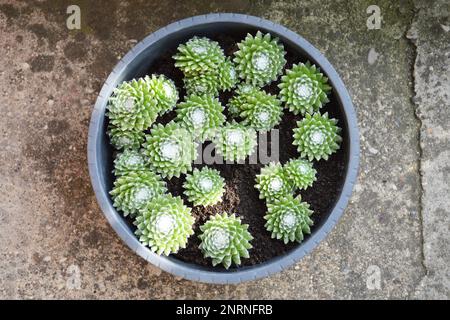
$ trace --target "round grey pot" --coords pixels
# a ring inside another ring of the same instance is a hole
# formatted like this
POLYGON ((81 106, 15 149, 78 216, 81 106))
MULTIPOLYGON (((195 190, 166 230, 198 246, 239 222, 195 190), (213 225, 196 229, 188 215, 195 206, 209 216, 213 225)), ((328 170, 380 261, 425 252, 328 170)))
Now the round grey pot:
POLYGON ((171 24, 151 34, 133 48, 120 60, 107 79, 99 94, 91 118, 88 142, 88 165, 93 188, 102 211, 113 228, 126 244, 138 255, 165 271, 186 279, 209 283, 233 284, 265 277, 289 267, 306 255, 321 242, 336 224, 346 208, 357 174, 359 159, 359 139, 356 115, 349 95, 342 81, 328 60, 315 48, 299 35, 280 25, 257 17, 231 13, 223 14, 219 13, 192 17, 171 24), (113 206, 109 193, 112 187, 111 160, 111 150, 106 133, 105 109, 109 97, 116 86, 123 81, 144 75, 152 63, 171 46, 185 41, 195 35, 207 35, 224 31, 229 33, 234 30, 254 33, 258 30, 269 32, 304 57, 321 68, 322 72, 328 76, 345 123, 341 124, 348 147, 346 152, 347 162, 345 179, 341 193, 333 208, 325 219, 314 228, 311 235, 294 249, 283 255, 257 265, 227 270, 208 268, 183 262, 173 257, 159 256, 140 243, 123 217, 113 206))

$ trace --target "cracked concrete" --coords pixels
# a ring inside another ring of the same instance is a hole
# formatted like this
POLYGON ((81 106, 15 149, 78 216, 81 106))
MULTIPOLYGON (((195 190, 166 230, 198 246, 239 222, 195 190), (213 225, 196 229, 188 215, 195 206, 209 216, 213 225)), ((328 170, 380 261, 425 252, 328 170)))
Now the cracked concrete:
POLYGON ((414 66, 415 91, 414 102, 416 106, 416 114, 421 123, 419 139, 421 152, 420 163, 420 172, 423 191, 421 205, 423 244, 423 262, 426 272, 415 292, 416 296, 420 298, 432 298, 449 299, 450 273, 448 266, 450 259, 450 241, 449 237, 450 217, 450 212, 446 206, 450 189, 448 177, 450 172, 448 162, 450 154, 448 149, 450 138, 450 133, 449 129, 450 119, 448 112, 450 105, 450 36, 448 27, 450 23, 450 4, 442 2, 437 2, 432 6, 417 2, 417 15, 407 35, 415 45, 417 54, 414 66))
POLYGON ((449 298, 449 164, 450 25, 448 1, 377 1, 383 17, 380 30, 368 30, 366 9, 373 1, 247 1, 243 0, 182 2, 178 1, 151 2, 95 1, 0 1, 0 63, 1 151, 0 156, 0 246, 0 298, 131 298, 135 299, 194 298, 278 298, 282 299, 311 298, 362 299, 381 298, 449 298), (122 243, 104 219, 91 190, 85 155, 89 118, 98 91, 117 60, 146 35, 175 20, 209 12, 241 12, 263 17, 278 22, 299 33, 324 53, 344 80, 356 107, 361 134, 361 167, 357 185, 345 215, 330 235, 314 252, 290 269, 266 279, 234 286, 218 286, 194 283, 171 276, 139 258, 122 243), (82 12, 82 31, 69 31, 66 27, 66 9, 69 4, 79 4, 82 12))

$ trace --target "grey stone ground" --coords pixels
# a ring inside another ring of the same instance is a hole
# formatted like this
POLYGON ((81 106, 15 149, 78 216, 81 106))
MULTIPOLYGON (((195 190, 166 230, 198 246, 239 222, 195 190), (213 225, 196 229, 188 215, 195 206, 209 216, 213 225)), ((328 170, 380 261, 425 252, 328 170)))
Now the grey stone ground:
POLYGON ((0 298, 339 298, 450 298, 449 218, 450 144, 450 22, 448 1, 296 1, 142 1, 131 4, 121 1, 10 1, 0 0, 0 103, 1 109, 0 164, 0 298), (89 118, 98 90, 115 63, 139 40, 156 29, 181 18, 209 12, 242 12, 264 17, 283 24, 302 35, 326 55, 346 83, 357 110, 361 135, 361 167, 358 182, 346 213, 329 237, 309 256, 290 269, 269 278, 235 286, 206 285, 175 278, 141 260, 119 240, 102 215, 91 189, 86 163, 86 146, 89 118), (66 9, 69 4, 79 4, 82 12, 82 31, 74 32, 66 28, 66 9), (371 3, 380 6, 383 19, 380 30, 368 30, 366 9, 371 3))

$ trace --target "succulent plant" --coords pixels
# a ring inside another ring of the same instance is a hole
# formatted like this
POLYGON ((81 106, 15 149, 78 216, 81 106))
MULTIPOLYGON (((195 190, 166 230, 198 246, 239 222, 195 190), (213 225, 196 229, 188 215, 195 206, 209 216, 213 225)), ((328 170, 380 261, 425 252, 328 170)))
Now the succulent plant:
POLYGON ((311 115, 307 113, 304 119, 297 122, 297 128, 294 129, 294 139, 293 144, 297 146, 298 151, 300 152, 301 156, 307 158, 311 161, 314 159, 318 160, 323 159, 327 160, 330 155, 338 150, 342 139, 338 133, 342 130, 336 125, 338 121, 335 119, 328 117, 328 113, 323 114, 317 113, 311 115))
POLYGON ((248 100, 247 96, 252 94, 253 91, 259 89, 247 83, 243 83, 238 85, 233 96, 229 99, 227 106, 227 108, 231 116, 236 117, 238 117, 241 110, 240 108, 243 103, 248 100))
POLYGON ((130 215, 135 216, 138 212, 141 209, 151 200, 155 197, 164 194, 166 191, 166 186, 159 176, 153 172, 148 170, 142 171, 132 171, 120 176, 115 180, 113 189, 110 193, 113 199, 113 206, 124 212, 124 216, 130 215))
POLYGON ((153 75, 147 79, 150 91, 157 103, 158 114, 163 114, 173 109, 177 102, 179 98, 179 94, 174 82, 163 75, 153 75))
POLYGON ((215 71, 220 64, 225 60, 225 56, 219 44, 215 41, 213 41, 205 37, 193 37, 184 44, 180 44, 178 47, 178 51, 173 57, 175 60, 175 66, 181 69, 186 76, 190 76, 211 71, 215 71))
POLYGON ((324 76, 316 66, 307 62, 306 64, 302 63, 294 64, 291 69, 286 71, 286 75, 282 76, 282 82, 278 85, 281 90, 279 95, 282 101, 286 102, 286 107, 295 114, 301 113, 303 116, 307 113, 313 114, 315 112, 319 111, 323 104, 329 101, 327 95, 331 88, 327 83, 328 82, 328 78, 324 76))
POLYGON ((237 77, 234 65, 229 58, 225 59, 214 69, 209 70, 186 77, 184 79, 185 88, 188 95, 196 94, 199 95, 206 94, 218 96, 220 90, 227 91, 235 87, 237 82, 237 77))
POLYGON ((229 103, 232 105, 233 114, 236 111, 243 120, 242 124, 253 128, 259 131, 266 131, 272 129, 281 121, 281 117, 283 110, 281 103, 276 96, 267 93, 261 89, 254 88, 250 88, 248 92, 241 93, 229 103))
POLYGON ((311 186, 316 179, 316 175, 317 171, 313 168, 313 163, 305 159, 292 159, 284 165, 284 169, 287 177, 292 183, 295 188, 301 189, 305 189, 311 186))
POLYGON ((265 199, 269 202, 273 200, 293 193, 294 189, 287 176, 285 171, 280 163, 270 163, 262 168, 260 174, 256 176, 256 183, 255 188, 259 190, 259 199, 265 199))
POLYGON ((221 201, 222 201, 222 196, 225 190, 224 187, 224 179, 220 175, 219 171, 205 167, 200 170, 194 168, 193 173, 186 176, 186 180, 183 186, 185 190, 185 194, 190 202, 191 202, 196 206, 200 205, 205 206, 213 205, 221 201))
POLYGON ((122 130, 135 131, 141 131, 145 130, 153 124, 157 117, 158 111, 157 101, 150 89, 149 83, 151 78, 146 77, 123 82, 114 90, 113 95, 109 98, 107 107, 108 111, 107 115, 112 125, 122 130))
POLYGON ((210 217, 208 221, 199 228, 202 232, 199 236, 201 243, 199 247, 206 258, 212 258, 212 265, 222 264, 227 270, 232 264, 241 265, 241 258, 249 258, 249 254, 248 250, 252 248, 250 242, 253 238, 248 231, 248 224, 242 224, 240 218, 233 215, 228 215, 226 212, 221 215, 219 214, 210 217))
POLYGON ((136 218, 134 223, 137 227, 136 234, 142 243, 150 247, 150 249, 160 255, 162 254, 167 255, 178 252, 179 248, 185 248, 189 237, 194 233, 193 229, 194 219, 191 215, 191 209, 184 205, 181 197, 173 197, 169 195, 163 195, 155 198, 146 205, 139 213, 136 218))
POLYGON ((186 91, 188 95, 202 95, 206 94, 209 95, 218 96, 219 90, 219 81, 218 77, 216 73, 208 72, 210 73, 205 73, 196 75, 189 77, 184 78, 184 83, 186 91))
POLYGON ((236 69, 239 76, 247 82, 255 86, 264 86, 277 79, 281 74, 286 61, 284 57, 285 53, 283 45, 278 43, 278 38, 272 38, 269 33, 263 35, 259 30, 254 37, 252 35, 248 34, 245 39, 238 44, 239 50, 235 52, 234 62, 236 63, 236 69))
POLYGON ((238 81, 238 79, 235 67, 233 63, 230 58, 227 58, 227 59, 223 61, 218 70, 218 77, 220 89, 224 91, 228 91, 235 87, 238 81))
POLYGON ((165 126, 158 124, 152 127, 150 134, 146 135, 146 141, 143 145, 144 150, 143 153, 147 156, 150 167, 164 177, 171 178, 174 176, 179 177, 181 173, 186 173, 192 169, 192 163, 196 157, 196 149, 197 145, 192 136, 187 130, 176 123, 171 122, 165 126))
POLYGON ((112 146, 118 150, 127 149, 138 149, 144 140, 144 135, 145 135, 143 131, 133 130, 123 130, 114 126, 110 125, 108 129, 107 133, 110 138, 110 142, 112 146))
POLYGON ((301 201, 300 197, 295 198, 291 195, 287 195, 287 196, 277 199, 267 204, 268 212, 264 217, 267 221, 265 225, 266 229, 271 233, 272 238, 280 239, 284 241, 285 244, 296 241, 301 242, 304 238, 304 234, 310 234, 310 226, 314 225, 310 216, 312 215, 313 211, 309 209, 309 204, 301 201))
POLYGON ((113 171, 116 176, 120 176, 128 174, 131 171, 142 171, 148 169, 145 158, 139 150, 133 149, 127 149, 117 155, 114 161, 114 169, 113 171))
POLYGON ((199 138, 202 142, 213 135, 220 126, 222 126, 225 121, 225 117, 223 113, 224 108, 218 99, 210 95, 204 95, 200 96, 196 95, 191 95, 183 102, 179 103, 176 109, 177 115, 176 119, 179 124, 186 129, 195 137, 199 138))
MULTIPOLYGON (((284 107, 294 114, 303 116, 293 131, 294 144, 300 154, 299 158, 291 159, 285 164, 269 163, 256 176, 255 188, 259 190, 259 198, 266 200, 265 226, 273 238, 288 242, 301 242, 311 231, 313 213, 308 203, 301 201, 301 196, 294 197, 294 192, 309 188, 318 179, 312 161, 325 159, 338 150, 342 141, 336 119, 320 113, 322 106, 327 103, 331 87, 319 68, 309 62, 294 64, 280 79, 278 96, 267 93, 263 87, 278 79, 286 64, 284 45, 276 38, 258 31, 253 35, 249 34, 239 43, 232 59, 226 56, 219 43, 208 38, 195 36, 179 46, 174 56, 175 64, 184 74, 185 101, 178 103, 179 93, 174 82, 164 75, 153 74, 121 83, 116 87, 107 103, 108 131, 111 145, 116 149, 113 172, 116 178, 110 194, 115 208, 126 216, 130 215, 134 220, 137 239, 159 255, 168 255, 186 247, 189 238, 194 232, 195 219, 181 198, 170 195, 163 178, 170 179, 185 174, 184 195, 193 206, 211 206, 221 202, 225 191, 225 181, 218 170, 207 167, 191 170, 197 155, 197 144, 212 139, 217 154, 222 155, 227 162, 244 160, 253 153, 257 143, 257 132, 271 130, 280 123, 284 107), (156 123, 157 117, 175 109, 176 118, 167 124, 156 123), (232 91, 233 95, 228 101, 226 113, 218 97, 221 91, 232 91), (231 122, 226 122, 226 116, 232 117, 231 122)), ((232 264, 240 265, 243 258, 248 258, 253 237, 237 215, 224 212, 210 217, 200 228, 200 249, 205 258, 211 258, 213 267, 221 263, 227 270, 232 264)))
POLYGON ((248 156, 252 154, 257 143, 256 140, 256 131, 234 121, 230 123, 228 121, 217 133, 214 137, 215 146, 217 153, 223 155, 224 159, 228 161, 235 161, 244 160, 248 156))

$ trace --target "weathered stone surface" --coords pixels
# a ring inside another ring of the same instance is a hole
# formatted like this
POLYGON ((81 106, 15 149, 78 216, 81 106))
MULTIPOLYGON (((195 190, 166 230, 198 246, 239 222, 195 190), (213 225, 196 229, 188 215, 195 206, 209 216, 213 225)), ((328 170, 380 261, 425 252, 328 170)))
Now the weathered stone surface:
POLYGON ((421 152, 420 171, 422 176, 423 194, 422 199, 423 251, 426 274, 417 289, 416 296, 420 298, 450 299, 450 211, 449 207, 450 183, 450 80, 450 4, 446 1, 437 1, 433 5, 417 2, 417 13, 408 35, 417 47, 417 56, 414 68, 416 113, 421 122, 420 139, 421 152))
POLYGON ((0 5, 0 96, 1 116, 0 191, 0 297, 7 298, 360 298, 444 298, 449 296, 448 167, 449 45, 447 28, 450 24, 444 1, 440 7, 409 2, 378 1, 383 18, 380 30, 368 30, 366 25, 368 0, 355 5, 352 1, 195 1, 144 2, 139 6, 120 1, 81 1, 82 31, 69 31, 66 27, 66 9, 71 1, 3 1, 0 5), (158 28, 181 18, 210 12, 241 12, 264 17, 283 24, 302 35, 325 54, 346 83, 357 110, 361 134, 361 168, 358 182, 346 214, 327 239, 310 255, 288 270, 266 279, 234 286, 214 286, 177 279, 140 259, 120 241, 101 213, 91 189, 86 162, 87 131, 90 115, 98 90, 116 62, 140 39, 158 28))

